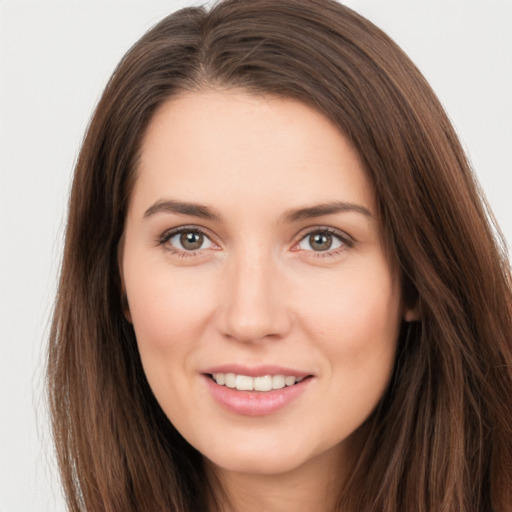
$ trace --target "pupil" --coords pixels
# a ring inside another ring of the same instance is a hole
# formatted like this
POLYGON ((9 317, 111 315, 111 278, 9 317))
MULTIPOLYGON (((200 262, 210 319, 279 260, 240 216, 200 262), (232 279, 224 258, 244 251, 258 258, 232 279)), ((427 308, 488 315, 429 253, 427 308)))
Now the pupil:
POLYGON ((310 244, 312 248, 316 251, 324 251, 330 249, 332 242, 332 236, 328 234, 322 233, 318 233, 310 236, 310 244))
POLYGON ((183 248, 190 250, 194 250, 198 249, 202 246, 203 240, 203 236, 201 233, 193 232, 188 232, 186 233, 182 233, 180 237, 180 242, 183 248))

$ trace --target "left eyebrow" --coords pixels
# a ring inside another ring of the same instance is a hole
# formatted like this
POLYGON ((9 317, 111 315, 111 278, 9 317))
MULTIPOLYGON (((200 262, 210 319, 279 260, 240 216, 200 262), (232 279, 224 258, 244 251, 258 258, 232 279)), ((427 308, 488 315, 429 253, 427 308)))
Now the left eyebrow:
POLYGON ((190 202, 186 202, 174 200, 161 200, 163 201, 158 201, 146 210, 144 214, 144 218, 150 217, 158 213, 162 213, 164 212, 198 217, 200 218, 212 220, 220 220, 220 215, 213 209, 207 206, 201 204, 190 202))
POLYGON ((321 203, 306 207, 294 209, 287 212, 281 217, 282 222, 287 223, 295 222, 303 220, 332 214, 348 212, 353 212, 361 214, 371 219, 373 218, 373 216, 369 209, 361 205, 339 201, 332 201, 334 202, 321 203))

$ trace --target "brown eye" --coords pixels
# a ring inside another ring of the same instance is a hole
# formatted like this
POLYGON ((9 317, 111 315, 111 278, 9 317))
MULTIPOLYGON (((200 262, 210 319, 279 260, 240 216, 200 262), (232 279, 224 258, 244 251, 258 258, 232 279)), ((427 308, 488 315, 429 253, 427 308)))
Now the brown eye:
POLYGON ((309 244, 311 248, 315 251, 326 251, 330 249, 332 245, 333 239, 332 235, 325 233, 316 233, 309 236, 309 244))
POLYGON ((344 246, 350 246, 350 242, 347 235, 346 237, 341 233, 332 233, 327 230, 317 230, 305 235, 300 241, 297 246, 301 251, 315 252, 319 253, 323 252, 327 253, 343 247, 344 246))
POLYGON ((198 229, 178 229, 167 233, 162 238, 160 243, 165 245, 177 252, 186 253, 192 253, 206 249, 212 249, 215 245, 208 236, 198 229))
POLYGON ((200 249, 203 244, 204 240, 204 235, 199 232, 183 232, 180 236, 180 243, 183 249, 190 251, 200 249))

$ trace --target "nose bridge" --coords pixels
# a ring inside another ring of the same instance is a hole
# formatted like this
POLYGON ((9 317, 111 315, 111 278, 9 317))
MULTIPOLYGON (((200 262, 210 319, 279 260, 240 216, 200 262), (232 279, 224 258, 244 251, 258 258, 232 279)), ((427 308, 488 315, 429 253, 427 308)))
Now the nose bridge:
POLYGON ((252 247, 247 247, 231 258, 226 275, 223 309, 223 326, 224 334, 240 341, 250 342, 260 340, 267 337, 279 337, 284 335, 290 324, 284 299, 280 286, 281 278, 278 263, 269 249, 253 243, 252 247))

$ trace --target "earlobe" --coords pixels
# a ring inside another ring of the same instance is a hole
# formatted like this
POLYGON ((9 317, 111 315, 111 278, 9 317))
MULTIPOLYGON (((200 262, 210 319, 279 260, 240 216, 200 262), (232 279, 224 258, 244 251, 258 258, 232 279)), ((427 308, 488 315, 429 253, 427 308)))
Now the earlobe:
POLYGON ((415 305, 414 307, 409 307, 405 308, 405 309, 403 317, 405 322, 412 322, 419 321, 421 317, 419 310, 419 306, 415 305))
POLYGON ((127 295, 123 285, 122 289, 121 302, 124 317, 129 323, 133 323, 129 306, 127 295))
POLYGON ((123 263, 122 259, 124 248, 124 232, 121 237, 118 245, 117 256, 118 269, 119 273, 121 294, 121 303, 123 314, 125 318, 129 323, 133 323, 130 310, 124 281, 123 268, 123 263))

